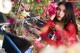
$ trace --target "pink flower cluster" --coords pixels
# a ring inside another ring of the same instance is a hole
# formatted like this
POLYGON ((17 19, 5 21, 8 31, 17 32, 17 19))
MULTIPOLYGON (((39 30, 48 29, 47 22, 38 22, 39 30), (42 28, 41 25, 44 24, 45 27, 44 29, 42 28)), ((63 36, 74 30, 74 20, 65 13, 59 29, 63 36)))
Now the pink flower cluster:
MULTIPOLYGON (((76 5, 74 4, 76 3, 72 3, 72 4, 74 8, 74 12, 76 16, 77 14, 80 15, 80 11, 76 5)), ((80 16, 79 17, 80 19, 80 16)))
POLYGON ((35 47, 40 49, 45 47, 45 45, 39 41, 37 40, 39 39, 35 39, 34 41, 34 45, 35 47))
POLYGON ((42 12, 42 16, 45 17, 47 15, 51 16, 56 13, 56 8, 54 4, 48 4, 50 5, 45 5, 44 7, 44 11, 42 12))
POLYGON ((51 3, 48 7, 49 16, 51 16, 56 13, 56 9, 54 5, 52 4, 51 3))
POLYGON ((80 10, 79 12, 78 7, 75 7, 74 10, 75 10, 75 14, 80 14, 80 10))

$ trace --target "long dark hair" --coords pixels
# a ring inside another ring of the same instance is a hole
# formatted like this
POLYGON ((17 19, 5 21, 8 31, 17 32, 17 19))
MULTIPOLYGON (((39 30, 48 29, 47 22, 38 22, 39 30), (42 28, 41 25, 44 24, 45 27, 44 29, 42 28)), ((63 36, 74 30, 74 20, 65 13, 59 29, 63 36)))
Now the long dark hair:
MULTIPOLYGON (((58 6, 63 5, 65 6, 65 15, 63 19, 62 20, 62 21, 64 25, 63 25, 66 30, 66 25, 71 22, 73 23, 76 29, 76 33, 78 31, 76 21, 75 19, 74 10, 71 2, 60 2, 59 1, 58 6)), ((57 21, 57 18, 55 17, 54 21, 57 21)))

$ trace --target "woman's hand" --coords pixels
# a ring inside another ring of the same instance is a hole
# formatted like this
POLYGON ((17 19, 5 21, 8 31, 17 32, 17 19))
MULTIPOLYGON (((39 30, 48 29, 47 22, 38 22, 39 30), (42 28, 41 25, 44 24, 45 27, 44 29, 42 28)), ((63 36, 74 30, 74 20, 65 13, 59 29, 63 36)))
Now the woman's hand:
POLYGON ((55 14, 51 16, 50 19, 53 20, 54 20, 54 19, 56 15, 55 14))

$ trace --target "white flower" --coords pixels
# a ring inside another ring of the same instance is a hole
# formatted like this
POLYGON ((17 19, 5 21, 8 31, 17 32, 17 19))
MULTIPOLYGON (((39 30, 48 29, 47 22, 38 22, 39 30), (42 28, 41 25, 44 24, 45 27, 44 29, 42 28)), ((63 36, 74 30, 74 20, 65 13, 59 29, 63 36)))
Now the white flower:
POLYGON ((0 0, 0 12, 5 13, 6 14, 10 12, 12 8, 12 4, 10 0, 0 0))

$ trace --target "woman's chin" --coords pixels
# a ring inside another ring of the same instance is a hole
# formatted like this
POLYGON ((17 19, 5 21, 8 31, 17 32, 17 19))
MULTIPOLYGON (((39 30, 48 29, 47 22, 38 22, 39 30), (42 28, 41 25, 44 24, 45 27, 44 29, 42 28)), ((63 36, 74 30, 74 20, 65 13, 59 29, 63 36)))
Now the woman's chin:
POLYGON ((58 21, 61 21, 61 18, 58 18, 58 21))

